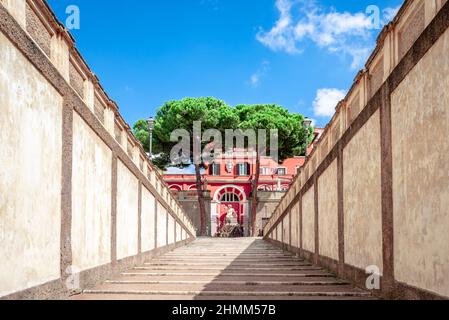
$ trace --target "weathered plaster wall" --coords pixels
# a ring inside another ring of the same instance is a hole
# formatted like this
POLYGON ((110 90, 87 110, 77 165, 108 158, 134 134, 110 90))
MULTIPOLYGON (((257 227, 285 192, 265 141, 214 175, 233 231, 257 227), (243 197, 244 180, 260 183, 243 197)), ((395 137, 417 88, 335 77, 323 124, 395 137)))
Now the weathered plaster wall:
POLYGON ((72 238, 73 264, 79 270, 85 270, 111 262, 111 182, 112 152, 76 112, 74 113, 73 132, 74 139, 73 144, 73 155, 72 202, 72 238))
POLYGON ((296 248, 300 248, 299 241, 299 236, 298 232, 299 228, 299 204, 297 203, 293 208, 291 214, 291 245, 296 248))
POLYGON ((276 192, 258 191, 258 198, 256 216, 256 220, 257 230, 263 230, 265 226, 264 223, 271 217, 273 213, 280 201, 285 192, 276 192))
POLYGON ((62 108, 62 98, 58 93, 1 32, 0 33, 0 172, 0 296, 60 278, 61 184, 62 108))
POLYGON ((382 233, 381 198, 381 173, 380 138, 380 124, 379 111, 376 112, 353 138, 343 151, 344 181, 344 215, 345 231, 344 235, 345 243, 345 262, 362 269, 375 265, 382 271, 382 233))
POLYGON ((449 6, 447 0, 405 1, 392 23, 384 28, 378 40, 376 49, 366 63, 366 68, 358 73, 346 98, 337 105, 336 112, 294 184, 300 187, 283 199, 264 229, 267 239, 275 234, 291 207, 291 201, 303 201, 303 235, 304 249, 299 252, 310 258, 304 250, 310 251, 310 235, 304 234, 312 229, 310 214, 313 210, 310 192, 314 182, 318 180, 318 233, 319 253, 315 262, 364 288, 367 277, 366 268, 376 266, 382 276, 381 289, 373 292, 383 298, 416 299, 436 299, 449 297, 449 281, 446 275, 449 270, 449 210, 449 186, 448 182, 449 162, 449 146, 447 137, 449 133, 449 6), (331 198, 337 198, 335 206, 330 206, 331 198), (342 134, 334 134, 339 125, 342 134), (335 246, 326 247, 331 243, 338 247, 338 259, 335 246), (331 261, 327 256, 333 256, 336 261, 331 261), (329 144, 331 134, 335 141, 329 144))
POLYGON ((182 239, 182 235, 181 226, 180 224, 176 222, 176 242, 180 242, 182 239))
POLYGON ((17 21, 22 27, 25 27, 26 23, 26 0, 0 0, 0 3, 6 7, 9 12, 17 21))
MULTIPOLYGON (((118 122, 121 136, 136 143, 113 101, 109 99, 99 83, 93 84, 94 75, 79 55, 73 40, 42 0, 0 0, 0 235, 0 297, 10 299, 66 298, 71 289, 64 285, 71 272, 80 272, 80 290, 105 279, 112 273, 150 256, 139 252, 139 237, 144 250, 154 248, 155 236, 154 211, 145 213, 139 221, 139 188, 150 188, 158 200, 180 217, 185 241, 194 230, 178 204, 168 195, 166 186, 153 190, 149 184, 161 183, 161 177, 152 173, 151 182, 147 179, 149 171, 154 169, 141 148, 136 146, 130 160, 114 140, 114 127, 118 122), (103 109, 97 105, 94 111, 95 98, 102 100, 103 109), (139 222, 149 231, 140 234, 139 222)), ((142 205, 152 207, 146 193, 142 205)), ((162 229, 164 239, 168 234, 162 229)))
POLYGON ((168 244, 170 245, 175 243, 175 222, 174 218, 170 215, 168 215, 168 244))
POLYGON ((167 245, 167 212, 165 208, 159 203, 156 205, 158 206, 157 213, 157 247, 159 248, 167 245))
POLYGON ((393 140, 393 157, 394 221, 395 275, 398 280, 414 286, 423 288, 445 296, 449 296, 449 208, 449 142, 449 58, 449 32, 447 29, 444 34, 392 94, 392 123, 400 123, 400 126, 393 126, 392 136, 393 140))
POLYGON ((338 201, 337 178, 337 160, 334 160, 332 164, 328 168, 320 177, 318 180, 318 199, 319 217, 318 221, 319 225, 319 251, 321 255, 337 260, 338 260, 338 201))
POLYGON ((142 249, 143 252, 149 251, 155 248, 155 221, 156 205, 155 198, 144 186, 142 189, 142 204, 141 223, 142 231, 141 229, 142 249))
POLYGON ((181 240, 186 240, 187 235, 186 234, 185 230, 183 228, 181 231, 181 240))
POLYGON ((138 180, 120 160, 117 169, 117 258, 121 259, 138 254, 138 180))
POLYGON ((288 245, 290 241, 290 213, 284 217, 283 224, 283 242, 288 245))
POLYGON ((314 192, 314 188, 312 187, 305 193, 302 199, 302 207, 303 223, 302 227, 303 241, 303 248, 310 252, 315 252, 315 213, 314 192))

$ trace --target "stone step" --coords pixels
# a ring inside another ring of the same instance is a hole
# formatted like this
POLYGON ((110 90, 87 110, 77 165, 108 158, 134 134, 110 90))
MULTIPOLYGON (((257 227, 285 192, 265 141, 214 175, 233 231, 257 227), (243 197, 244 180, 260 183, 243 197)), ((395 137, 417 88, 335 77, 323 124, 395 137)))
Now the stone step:
POLYGON ((147 266, 137 267, 133 268, 133 270, 160 271, 179 271, 177 270, 190 271, 194 270, 203 271, 220 271, 233 272, 250 271, 254 272, 259 271, 269 272, 298 271, 310 271, 321 270, 321 267, 315 267, 311 266, 297 267, 269 267, 265 268, 257 267, 232 267, 228 266, 220 267, 206 266, 202 267, 198 266, 190 267, 181 267, 183 266, 175 267, 172 266, 160 267, 155 266, 151 267, 147 266))
POLYGON ((183 258, 160 258, 149 261, 150 262, 202 262, 206 263, 213 262, 240 262, 257 263, 261 263, 265 262, 269 263, 280 262, 280 263, 285 262, 302 262, 306 260, 302 259, 285 257, 287 258, 252 258, 254 259, 246 258, 238 258, 234 259, 232 258, 202 257, 194 258, 187 257, 183 258))
MULTIPOLYGON (((108 290, 127 291, 138 290, 173 291, 195 291, 199 290, 208 291, 224 291, 223 285, 213 282, 205 284, 182 284, 178 283, 170 284, 159 283, 157 284, 135 283, 120 282, 116 283, 110 283, 106 282, 92 289, 94 290, 108 290)), ((232 292, 236 291, 261 292, 271 291, 272 292, 305 292, 316 291, 318 286, 320 291, 321 290, 332 292, 348 291, 355 292, 365 292, 348 284, 335 284, 335 283, 324 285, 269 285, 254 285, 250 283, 245 283, 243 284, 228 284, 226 287, 226 291, 232 292)))
POLYGON ((250 254, 255 254, 262 253, 266 254, 279 253, 287 253, 282 250, 271 250, 267 249, 253 250, 237 249, 237 248, 230 250, 224 250, 216 249, 212 250, 197 248, 199 249, 179 250, 175 251, 178 253, 213 253, 213 254, 226 253, 237 254, 237 253, 241 254, 245 253, 250 254))
POLYGON ((70 299, 75 300, 90 300, 113 301, 134 300, 132 301, 141 300, 170 301, 215 301, 219 300, 226 301, 257 301, 296 300, 304 301, 311 300, 329 300, 344 301, 375 300, 375 298, 368 296, 359 297, 353 296, 335 296, 331 297, 327 296, 281 296, 277 295, 271 296, 222 296, 210 295, 206 296, 190 295, 161 295, 153 294, 149 295, 141 294, 100 294, 102 293, 89 294, 83 293, 85 294, 74 296, 70 299))
MULTIPOLYGON (((247 267, 249 268, 254 266, 263 267, 284 267, 307 266, 312 266, 312 263, 301 262, 281 263, 277 264, 271 263, 247 263, 221 262, 223 263, 208 262, 206 266, 223 267, 247 267)), ((204 263, 186 262, 179 262, 181 263, 175 262, 150 262, 143 264, 146 266, 154 266, 161 267, 161 266, 177 268, 180 267, 187 267, 204 266, 204 263)))
POLYGON ((198 274, 186 276, 172 275, 166 275, 162 276, 156 275, 137 274, 131 275, 119 275, 110 280, 121 281, 194 281, 207 281, 210 283, 220 281, 260 282, 265 282, 269 281, 276 282, 303 282, 310 281, 321 282, 323 281, 332 282, 342 281, 328 274, 308 274, 307 276, 301 275, 278 276, 274 275, 266 276, 262 275, 235 275, 237 274, 229 275, 206 275, 198 274))
POLYGON ((238 258, 242 259, 244 258, 248 259, 267 258, 280 258, 301 259, 298 257, 294 256, 285 254, 267 255, 263 255, 261 254, 257 255, 251 254, 253 255, 247 255, 225 254, 212 254, 204 253, 202 254, 177 254, 165 255, 158 258, 177 258, 175 259, 182 258, 215 258, 219 257, 224 258, 224 257, 229 258, 238 258))
POLYGON ((243 286, 318 286, 341 285, 349 285, 349 283, 344 281, 329 279, 331 280, 317 280, 289 281, 248 281, 226 280, 189 280, 178 280, 174 281, 166 280, 111 280, 104 282, 107 284, 124 284, 133 285, 135 284, 150 285, 217 285, 225 287, 226 286, 236 286, 234 285, 243 286))
POLYGON ((259 239, 207 239, 201 238, 183 248, 178 249, 134 267, 91 289, 78 296, 73 297, 74 300, 96 299, 105 300, 125 300, 129 299, 144 300, 305 300, 315 299, 356 300, 372 299, 371 294, 355 287, 347 282, 301 258, 285 252, 259 239))
MULTIPOLYGON (((201 253, 222 254, 220 253, 229 254, 289 254, 289 252, 281 251, 283 250, 263 250, 265 249, 257 250, 251 250, 251 251, 243 249, 238 249, 236 248, 232 250, 209 250, 205 249, 185 250, 182 251, 177 249, 175 253, 180 254, 188 253, 190 254, 201 253)), ((172 254, 173 252, 172 253, 168 253, 168 254, 172 254)))
POLYGON ((202 271, 194 272, 178 272, 174 271, 160 272, 152 272, 146 271, 134 270, 134 272, 129 271, 121 274, 127 276, 140 276, 144 275, 149 276, 212 276, 216 277, 221 276, 230 276, 234 277, 238 276, 243 277, 255 276, 262 277, 297 277, 295 276, 304 277, 334 277, 334 274, 327 273, 320 271, 315 271, 315 273, 311 270, 308 272, 303 272, 279 273, 265 273, 257 272, 249 273, 227 272, 206 272, 202 271))
POLYGON ((86 290, 84 294, 105 294, 128 295, 150 295, 167 296, 171 295, 184 296, 213 296, 219 299, 226 296, 230 297, 234 297, 239 299, 252 296, 255 297, 270 297, 274 296, 281 297, 370 297, 370 294, 362 291, 331 291, 327 290, 319 291, 321 290, 301 291, 260 291, 256 292, 252 291, 214 291, 192 290, 163 291, 153 290, 86 290))
POLYGON ((220 261, 228 260, 232 261, 236 260, 237 261, 245 260, 252 261, 280 261, 284 260, 293 261, 304 261, 304 259, 297 257, 286 256, 276 257, 261 256, 259 257, 243 257, 235 256, 237 257, 229 256, 197 256, 186 255, 182 256, 176 257, 165 256, 153 259, 150 261, 167 260, 173 260, 177 261, 190 260, 205 260, 203 261, 212 260, 216 260, 220 259, 220 261))
POLYGON ((263 254, 257 255, 238 255, 216 254, 197 254, 195 255, 167 255, 163 257, 167 258, 171 258, 182 259, 187 257, 191 259, 198 258, 211 258, 218 259, 222 258, 237 259, 262 259, 269 258, 273 259, 282 258, 292 258, 292 256, 286 255, 261 255, 263 254))

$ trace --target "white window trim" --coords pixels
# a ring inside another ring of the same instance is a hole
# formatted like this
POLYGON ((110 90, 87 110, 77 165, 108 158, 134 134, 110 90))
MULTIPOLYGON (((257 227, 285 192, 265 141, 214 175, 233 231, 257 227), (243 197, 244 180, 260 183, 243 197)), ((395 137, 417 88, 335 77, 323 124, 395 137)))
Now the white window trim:
POLYGON ((285 170, 285 174, 282 175, 287 175, 288 174, 288 170, 287 167, 278 167, 277 170, 277 175, 281 175, 279 174, 279 170, 283 170, 281 169, 285 170))
POLYGON ((248 169, 248 164, 246 163, 239 163, 236 165, 240 168, 238 169, 239 175, 237 176, 249 176, 250 174, 249 170, 248 169), (244 168, 243 169, 243 170, 240 169, 244 168))

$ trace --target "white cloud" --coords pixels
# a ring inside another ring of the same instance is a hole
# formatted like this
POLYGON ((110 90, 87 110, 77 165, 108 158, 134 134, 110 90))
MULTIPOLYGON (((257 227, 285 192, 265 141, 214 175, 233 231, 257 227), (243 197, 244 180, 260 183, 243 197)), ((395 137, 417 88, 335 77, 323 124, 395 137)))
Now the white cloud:
POLYGON ((255 88, 259 86, 263 77, 265 77, 265 76, 269 69, 270 64, 269 61, 263 61, 260 67, 255 73, 251 75, 249 81, 249 85, 255 88))
POLYGON ((313 103, 313 107, 315 116, 329 117, 333 115, 335 111, 335 108, 340 101, 343 100, 346 94, 346 91, 333 88, 324 88, 318 90, 316 97, 313 103))
POLYGON ((188 166, 190 167, 182 168, 172 167, 168 167, 164 173, 165 174, 193 174, 195 173, 195 169, 194 166, 188 166))
POLYGON ((285 51, 289 53, 294 53, 298 52, 295 44, 295 40, 293 35, 291 10, 294 3, 290 0, 276 0, 276 7, 280 13, 280 17, 276 23, 273 27, 269 32, 264 32, 262 29, 257 35, 257 40, 274 51, 285 51))
POLYGON ((257 87, 259 85, 260 81, 260 75, 256 73, 254 74, 250 77, 250 83, 253 87, 257 87))
MULTIPOLYGON (((368 56, 375 42, 373 23, 373 19, 363 12, 355 13, 337 11, 333 8, 327 8, 319 5, 313 0, 276 0, 276 7, 281 15, 270 31, 260 30, 255 38, 273 51, 282 51, 292 54, 300 53, 307 40, 332 53, 347 55, 352 58, 351 68, 359 68, 368 56)), ((383 24, 392 19, 399 8, 387 8, 382 11, 384 15, 383 24)))
POLYGON ((212 10, 216 11, 219 10, 219 0, 201 0, 200 4, 208 6, 213 9, 212 10))
POLYGON ((394 18, 397 14, 401 6, 397 6, 399 7, 391 8, 385 8, 383 11, 383 23, 386 24, 393 20, 394 18))

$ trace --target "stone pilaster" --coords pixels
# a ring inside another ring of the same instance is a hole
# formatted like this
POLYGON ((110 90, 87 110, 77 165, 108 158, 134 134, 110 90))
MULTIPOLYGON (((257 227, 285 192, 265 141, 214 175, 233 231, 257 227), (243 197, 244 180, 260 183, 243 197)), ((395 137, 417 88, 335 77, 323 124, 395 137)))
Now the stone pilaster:
POLYGON ((86 79, 84 82, 84 99, 86 104, 90 110, 94 112, 95 98, 95 92, 93 83, 90 79, 86 79))
POLYGON ((53 63, 57 69, 68 83, 70 82, 69 78, 70 62, 70 49, 64 37, 60 34, 56 33, 51 40, 51 58, 53 63))

